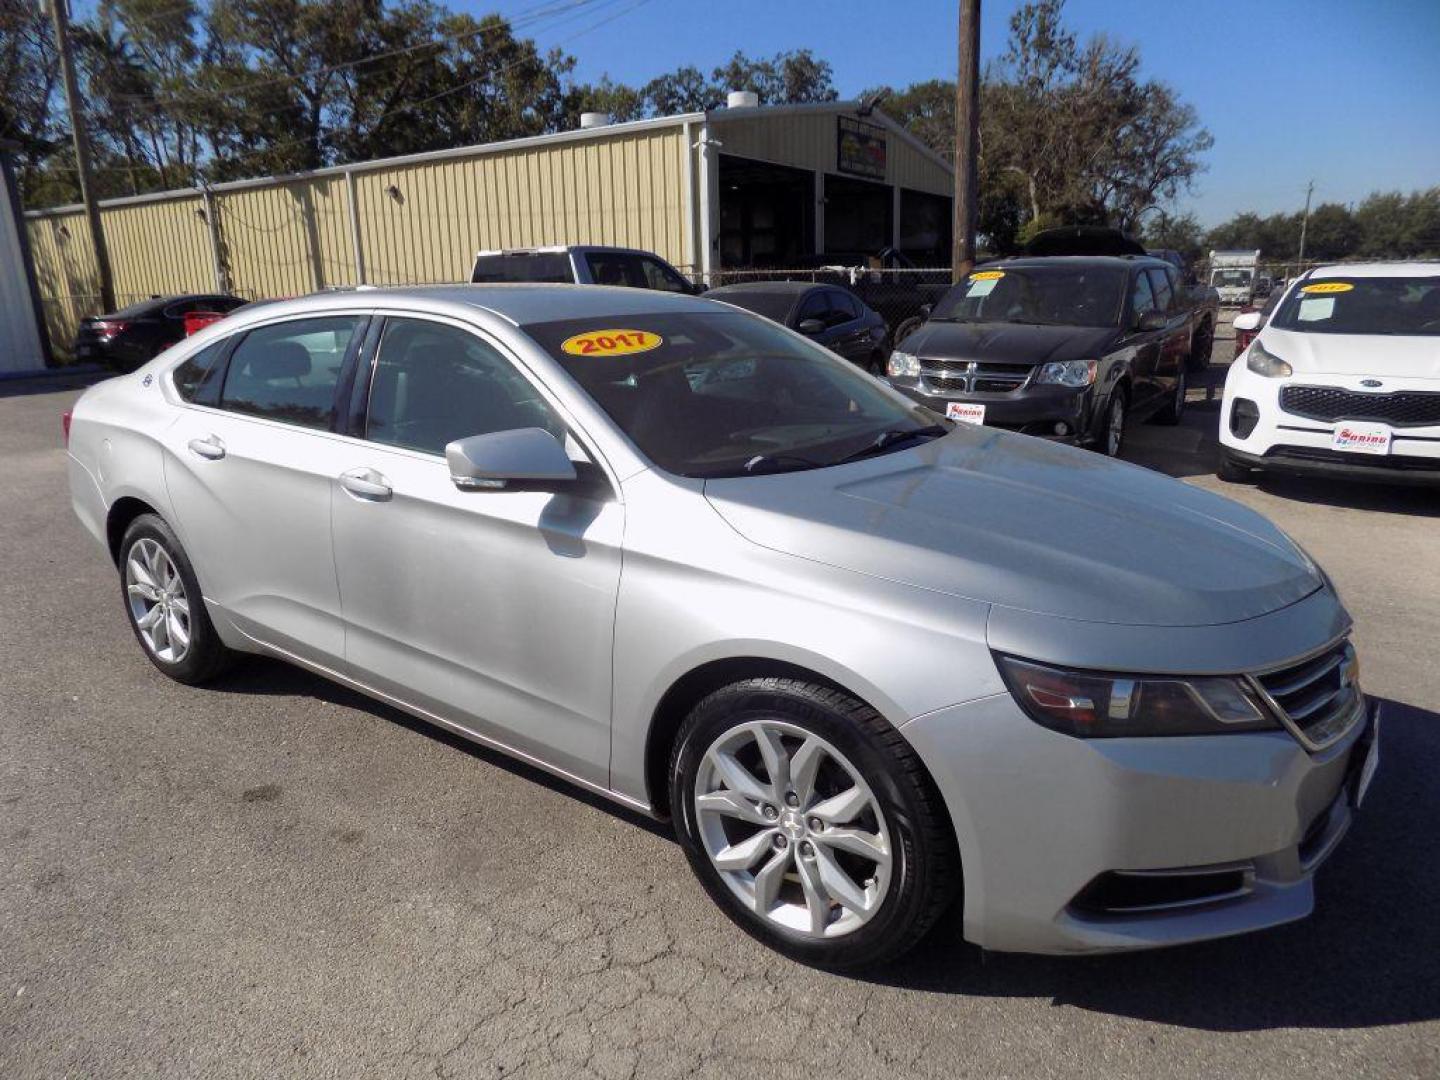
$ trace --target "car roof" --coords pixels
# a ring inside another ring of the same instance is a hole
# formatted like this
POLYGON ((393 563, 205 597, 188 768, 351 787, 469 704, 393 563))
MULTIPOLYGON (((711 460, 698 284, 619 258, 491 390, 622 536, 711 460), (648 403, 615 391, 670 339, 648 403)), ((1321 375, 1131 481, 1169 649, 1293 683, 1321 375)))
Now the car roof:
POLYGON ((761 280, 757 281, 734 283, 708 290, 712 293, 737 294, 747 292, 797 295, 815 288, 832 288, 836 286, 823 283, 780 280, 761 280))
POLYGON ((241 308, 236 315, 252 311, 267 318, 363 308, 398 308, 444 314, 464 314, 465 310, 489 312, 516 326, 572 318, 607 318, 658 312, 704 312, 716 309, 703 299, 655 290, 628 287, 542 283, 489 283, 428 286, 372 287, 331 291, 241 308))
POLYGON ((1440 277, 1440 261, 1389 261, 1383 262, 1326 265, 1315 268, 1308 276, 1312 278, 1321 277, 1440 277))
POLYGON ((1054 256, 1023 256, 991 261, 976 266, 977 271, 989 267, 1011 266, 1018 267, 1070 267, 1125 268, 1138 265, 1163 268, 1172 266, 1165 260, 1147 255, 1111 256, 1080 256, 1058 255, 1054 256))

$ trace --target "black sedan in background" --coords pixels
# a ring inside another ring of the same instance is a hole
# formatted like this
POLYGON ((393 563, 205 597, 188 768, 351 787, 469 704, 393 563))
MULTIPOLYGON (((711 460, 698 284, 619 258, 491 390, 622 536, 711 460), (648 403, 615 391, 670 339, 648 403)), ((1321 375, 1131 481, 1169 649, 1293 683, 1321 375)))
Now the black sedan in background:
POLYGON ((1127 420, 1154 417, 1162 422, 1177 423, 1185 405, 1187 360, 1192 346, 1192 302, 1180 286, 1175 268, 1162 260, 1146 257, 1062 257, 1008 259, 983 265, 944 295, 924 324, 892 351, 887 368, 890 384, 913 399, 952 419, 1001 427, 1088 446, 1112 456, 1119 453, 1127 420))
POLYGON ((196 294, 152 298, 129 306, 110 314, 82 319, 75 344, 76 360, 102 363, 119 372, 133 371, 163 350, 187 336, 186 317, 208 312, 227 314, 246 303, 243 298, 221 294, 196 294))
POLYGON ((722 301, 758 314, 802 333, 876 375, 883 375, 887 351, 887 327, 884 319, 846 289, 832 285, 787 281, 757 281, 713 288, 704 294, 707 299, 722 301))

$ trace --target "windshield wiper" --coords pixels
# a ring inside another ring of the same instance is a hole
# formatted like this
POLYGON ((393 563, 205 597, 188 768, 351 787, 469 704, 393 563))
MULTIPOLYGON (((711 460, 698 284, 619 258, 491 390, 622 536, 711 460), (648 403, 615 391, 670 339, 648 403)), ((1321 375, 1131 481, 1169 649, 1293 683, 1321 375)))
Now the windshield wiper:
POLYGON ((842 464, 883 453, 901 443, 916 439, 923 440, 942 437, 948 434, 950 429, 943 425, 936 424, 910 429, 894 429, 881 432, 867 445, 837 460, 831 464, 842 464))
POLYGON ((823 467, 823 463, 800 455, 788 454, 761 454, 750 458, 743 466, 744 472, 748 474, 784 472, 823 467))

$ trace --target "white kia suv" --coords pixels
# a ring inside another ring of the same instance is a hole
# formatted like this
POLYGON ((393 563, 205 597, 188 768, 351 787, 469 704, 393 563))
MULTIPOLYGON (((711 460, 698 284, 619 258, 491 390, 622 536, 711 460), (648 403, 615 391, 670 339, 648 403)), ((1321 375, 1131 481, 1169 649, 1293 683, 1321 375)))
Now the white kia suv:
POLYGON ((1400 481, 1440 481, 1440 263, 1393 262, 1321 267, 1295 280, 1263 328, 1259 312, 1236 317, 1236 330, 1261 330, 1253 342, 1228 370, 1220 418, 1218 477, 1231 482, 1252 479, 1259 470, 1326 473, 1400 481))

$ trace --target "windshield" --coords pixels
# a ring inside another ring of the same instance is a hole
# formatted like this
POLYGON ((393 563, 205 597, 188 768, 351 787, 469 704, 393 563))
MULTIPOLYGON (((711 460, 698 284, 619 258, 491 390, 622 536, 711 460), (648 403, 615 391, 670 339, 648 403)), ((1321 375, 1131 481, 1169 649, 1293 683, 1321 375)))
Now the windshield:
POLYGON ((526 325, 522 329, 558 361, 650 461, 669 472, 695 477, 733 476, 823 467, 945 434, 950 425, 827 351, 795 337, 774 324, 746 313, 718 310, 713 313, 661 313, 567 320, 526 325))
POLYGON ((1252 271, 1247 269, 1220 269, 1213 272, 1211 285, 1229 287, 1243 287, 1249 285, 1252 277, 1252 271))
POLYGON ((764 316, 774 321, 783 323, 794 305, 796 294, 792 292, 735 289, 722 288, 709 291, 707 298, 731 304, 764 316))
POLYGON ((1118 325, 1126 274, 1120 268, 1087 266, 1028 266, 976 270, 967 280, 952 287, 936 305, 931 319, 944 321, 1016 323, 1050 325, 1108 327, 1118 325))
POLYGON ((1309 280, 1293 290, 1282 302, 1271 322, 1277 329, 1311 333, 1440 336, 1440 276, 1309 280))

